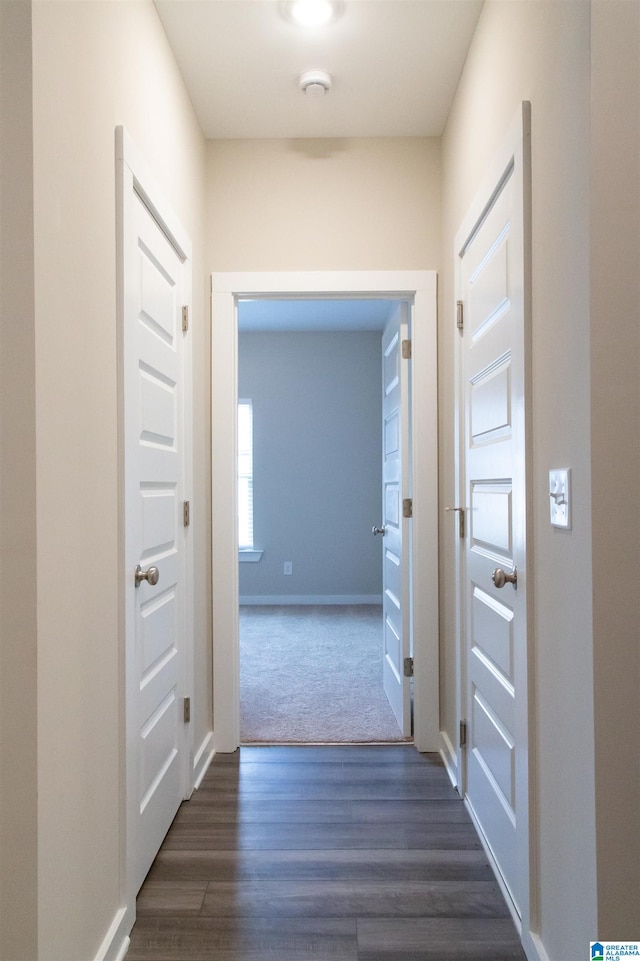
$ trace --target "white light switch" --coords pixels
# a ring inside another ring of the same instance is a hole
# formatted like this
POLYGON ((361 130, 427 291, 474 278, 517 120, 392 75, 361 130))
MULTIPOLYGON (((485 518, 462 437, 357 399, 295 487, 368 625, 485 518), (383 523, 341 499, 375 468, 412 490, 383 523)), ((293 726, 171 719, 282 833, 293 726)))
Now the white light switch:
POLYGON ((571 529, 571 509, 570 482, 571 468, 549 470, 549 486, 550 520, 552 526, 564 529, 571 529))

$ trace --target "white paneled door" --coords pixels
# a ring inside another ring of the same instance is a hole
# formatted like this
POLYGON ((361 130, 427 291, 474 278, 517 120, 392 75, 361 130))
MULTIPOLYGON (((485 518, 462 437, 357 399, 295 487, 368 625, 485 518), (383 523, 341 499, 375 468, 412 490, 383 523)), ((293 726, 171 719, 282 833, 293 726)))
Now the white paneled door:
POLYGON ((183 331, 183 310, 188 298, 188 263, 134 187, 124 183, 123 325, 126 621, 128 849, 129 878, 132 889, 137 892, 188 789, 187 744, 184 707, 185 663, 189 656, 186 578, 186 540, 188 532, 184 525, 187 449, 185 442, 185 364, 187 332, 183 331))
POLYGON ((404 670, 404 661, 410 657, 410 621, 409 518, 403 516, 403 500, 409 497, 409 407, 408 360, 402 357, 402 342, 407 339, 408 327, 406 316, 408 305, 401 303, 386 327, 382 340, 382 436, 383 444, 382 491, 383 526, 377 529, 382 537, 383 569, 383 680, 384 690, 403 735, 411 736, 411 682, 404 670))
POLYGON ((467 724, 465 796, 506 885, 518 915, 528 897, 527 617, 525 375, 525 178, 523 174, 522 123, 512 152, 507 151, 459 241, 459 293, 463 312, 461 343, 463 468, 463 494, 468 519, 462 568, 462 586, 465 629, 464 661, 465 675, 463 698, 467 724))

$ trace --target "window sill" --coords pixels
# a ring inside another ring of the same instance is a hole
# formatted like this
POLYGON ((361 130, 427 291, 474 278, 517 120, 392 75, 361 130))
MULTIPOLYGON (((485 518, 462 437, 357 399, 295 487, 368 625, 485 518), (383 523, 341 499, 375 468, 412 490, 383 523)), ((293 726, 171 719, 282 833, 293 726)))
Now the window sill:
POLYGON ((239 549, 238 555, 240 563, 247 562, 259 562, 262 556, 263 552, 262 550, 248 549, 239 549))

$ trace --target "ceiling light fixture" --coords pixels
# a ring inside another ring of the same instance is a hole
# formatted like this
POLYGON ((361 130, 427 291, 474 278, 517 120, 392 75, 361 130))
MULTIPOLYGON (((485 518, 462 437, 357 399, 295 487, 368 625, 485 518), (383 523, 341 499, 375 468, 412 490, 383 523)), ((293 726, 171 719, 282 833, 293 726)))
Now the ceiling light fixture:
POLYGON ((310 70, 302 74, 299 79, 299 88, 308 97, 320 98, 330 91, 332 84, 332 78, 330 74, 325 71, 319 70, 310 70))
POLYGON ((340 4, 334 0, 292 0, 283 5, 283 12, 286 18, 299 26, 310 27, 317 27, 327 25, 338 17, 340 4))

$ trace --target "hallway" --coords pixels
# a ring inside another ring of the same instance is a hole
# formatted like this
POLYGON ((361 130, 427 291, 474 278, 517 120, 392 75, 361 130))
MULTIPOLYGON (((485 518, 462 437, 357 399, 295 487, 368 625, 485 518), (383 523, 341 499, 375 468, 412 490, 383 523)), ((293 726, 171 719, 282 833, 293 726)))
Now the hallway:
POLYGON ((218 755, 191 801, 183 804, 140 892, 127 961, 303 961, 483 961, 524 961, 525 957, 507 907, 465 809, 436 755, 420 755, 412 746, 245 747, 231 755, 218 755))

